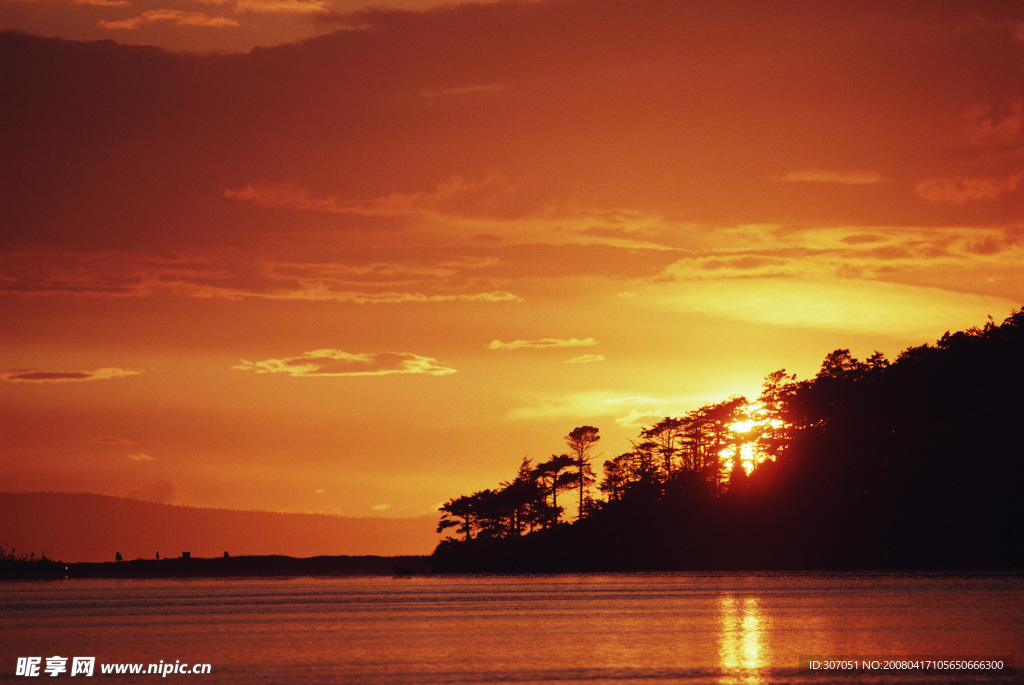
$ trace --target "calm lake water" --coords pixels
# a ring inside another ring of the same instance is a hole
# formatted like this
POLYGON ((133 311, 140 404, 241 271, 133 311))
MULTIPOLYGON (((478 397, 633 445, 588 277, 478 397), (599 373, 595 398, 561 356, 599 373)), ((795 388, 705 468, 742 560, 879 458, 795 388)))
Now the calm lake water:
POLYGON ((72 676, 29 678, 15 676, 18 656, 54 657, 96 656, 95 676, 106 682, 155 682, 160 676, 100 675, 101 663, 210 663, 210 675, 169 674, 167 683, 411 683, 699 683, 746 684, 787 682, 815 685, 834 682, 973 683, 1021 682, 1015 673, 890 671, 883 673, 810 672, 800 668, 800 656, 871 658, 920 657, 998 657, 1008 661, 1024 655, 1024 576, 933 574, 721 574, 677 573, 552 576, 380 578, 281 578, 194 580, 84 580, 0 583, 0 682, 60 682, 72 676))

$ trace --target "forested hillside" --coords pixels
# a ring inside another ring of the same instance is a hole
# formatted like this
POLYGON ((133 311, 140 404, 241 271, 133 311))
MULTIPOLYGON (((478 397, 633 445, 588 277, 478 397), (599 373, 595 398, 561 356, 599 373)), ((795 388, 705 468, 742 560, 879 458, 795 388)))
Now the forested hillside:
POLYGON ((1024 454, 1020 434, 1024 405, 1024 311, 1017 311, 1002 323, 945 335, 934 344, 907 349, 891 362, 878 352, 860 361, 843 348, 828 354, 815 377, 801 381, 783 369, 769 374, 756 401, 735 396, 644 428, 629 450, 606 461, 598 482, 591 461, 601 437, 598 427, 580 425, 565 437, 566 451, 538 464, 525 459, 510 480, 498 487, 455 498, 444 504, 438 530, 455 533, 439 545, 432 559, 437 570, 641 570, 689 568, 1022 568, 1024 454))

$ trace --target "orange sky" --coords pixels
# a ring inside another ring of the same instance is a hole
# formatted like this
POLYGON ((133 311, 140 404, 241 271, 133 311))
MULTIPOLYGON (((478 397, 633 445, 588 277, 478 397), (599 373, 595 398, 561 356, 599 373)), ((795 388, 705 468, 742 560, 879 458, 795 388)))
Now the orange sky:
POLYGON ((763 376, 781 367, 812 376, 827 352, 847 346, 859 357, 932 341, 946 331, 1003 319, 1024 300, 1024 4, 1001 1, 823 2, 534 1, 444 6, 410 0, 372 11, 342 0, 225 0, 221 2, 1 0, 0 49, 2 115, 0 281, 0 490, 82 491, 209 507, 392 516, 422 516, 447 499, 510 479, 523 455, 542 460, 565 449, 562 436, 581 423, 600 427, 604 460, 627 450, 641 427, 736 393, 756 396, 763 376))

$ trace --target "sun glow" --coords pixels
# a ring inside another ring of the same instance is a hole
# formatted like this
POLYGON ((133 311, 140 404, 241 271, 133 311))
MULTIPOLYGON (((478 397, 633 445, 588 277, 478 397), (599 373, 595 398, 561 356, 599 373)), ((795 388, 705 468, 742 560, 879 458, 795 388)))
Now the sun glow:
POLYGON ((755 423, 751 420, 737 421, 730 425, 730 429, 735 433, 744 434, 749 433, 755 427, 755 423))
POLYGON ((769 418, 762 404, 758 402, 753 402, 747 407, 747 418, 731 423, 728 427, 731 433, 736 436, 736 442, 722 450, 719 454, 727 471, 731 470, 737 457, 748 474, 752 472, 757 465, 771 457, 759 443, 760 438, 767 433, 780 427, 782 423, 776 419, 769 418))
POLYGON ((761 453, 759 456, 755 443, 749 442, 741 445, 739 451, 742 464, 748 474, 752 471, 757 464, 764 460, 768 456, 761 453))

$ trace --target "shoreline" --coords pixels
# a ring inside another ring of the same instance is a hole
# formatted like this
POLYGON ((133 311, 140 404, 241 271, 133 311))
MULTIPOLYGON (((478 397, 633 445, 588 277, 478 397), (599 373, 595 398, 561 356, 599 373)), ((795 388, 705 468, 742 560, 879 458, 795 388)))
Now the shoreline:
POLYGON ((1024 568, 950 567, 804 567, 716 568, 696 566, 687 568, 615 569, 488 569, 432 569, 430 556, 414 555, 388 557, 378 556, 323 556, 300 558, 278 555, 254 556, 200 558, 138 559, 116 562, 60 562, 56 561, 8 562, 0 563, 0 581, 100 579, 144 579, 340 577, 372 576, 377 577, 448 576, 574 575, 632 573, 765 574, 808 573, 817 574, 965 574, 1024 575, 1024 568))
POLYGON ((109 562, 64 562, 47 560, 0 563, 0 581, 7 580, 115 578, 194 578, 284 576, 405 576, 430 574, 429 557, 420 555, 392 556, 322 556, 299 558, 280 555, 253 556, 195 558, 139 559, 109 562))

